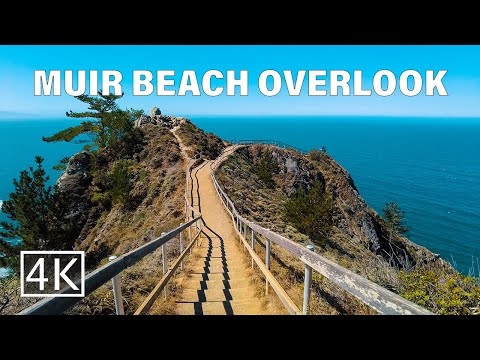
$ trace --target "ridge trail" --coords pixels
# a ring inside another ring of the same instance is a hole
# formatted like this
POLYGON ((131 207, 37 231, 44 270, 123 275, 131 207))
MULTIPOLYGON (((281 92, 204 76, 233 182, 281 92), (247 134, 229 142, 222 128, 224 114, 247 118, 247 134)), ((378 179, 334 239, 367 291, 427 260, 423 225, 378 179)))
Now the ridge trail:
MULTIPOLYGON (((215 190, 211 177, 210 161, 205 161, 191 171, 191 182, 192 188, 189 192, 193 206, 202 212, 204 222, 204 226, 198 242, 198 246, 194 246, 192 254, 188 258, 185 264, 185 270, 177 277, 177 286, 181 291, 176 302, 176 310, 177 314, 194 315, 268 314, 276 311, 269 306, 267 310, 265 297, 261 298, 256 296, 256 289, 252 282, 253 272, 248 265, 246 254, 242 251, 230 217, 225 210, 215 190)), ((176 136, 186 160, 188 160, 184 145, 173 129, 172 133, 176 136)))

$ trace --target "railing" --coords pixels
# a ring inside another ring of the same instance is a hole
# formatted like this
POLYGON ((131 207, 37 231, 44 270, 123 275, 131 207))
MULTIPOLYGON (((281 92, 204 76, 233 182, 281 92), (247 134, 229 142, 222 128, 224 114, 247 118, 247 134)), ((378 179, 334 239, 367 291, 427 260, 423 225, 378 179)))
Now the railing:
POLYGON ((201 158, 202 154, 203 153, 196 153, 193 158, 189 159, 187 166, 186 174, 186 178, 185 195, 184 194, 185 200, 185 210, 186 220, 187 222, 190 218, 194 213, 196 211, 193 207, 193 203, 189 205, 188 198, 188 192, 190 188, 190 184, 192 189, 193 192, 193 185, 192 183, 191 185, 189 180, 190 178, 191 170, 197 161, 201 158), (189 212, 188 207, 192 208, 189 212), (190 216, 190 211, 192 211, 192 215, 191 214, 190 216))
POLYGON ((233 144, 236 145, 252 145, 256 144, 267 145, 272 145, 280 148, 287 149, 292 149, 303 154, 306 154, 310 152, 310 150, 306 150, 295 147, 280 141, 274 140, 228 140, 228 142, 233 144))
MULTIPOLYGON (((111 279, 116 312, 117 315, 124 315, 123 300, 121 290, 121 280, 120 275, 122 271, 130 267, 160 247, 162 251, 162 266, 163 276, 159 282, 141 305, 135 312, 135 315, 146 314, 167 284, 170 279, 178 268, 183 269, 183 260, 187 254, 191 251, 193 244, 197 242, 203 225, 202 216, 198 211, 189 205, 187 196, 188 186, 188 178, 191 167, 199 157, 196 156, 187 166, 187 180, 185 198, 186 223, 181 225, 167 233, 162 233, 160 237, 126 254, 117 257, 115 256, 110 257, 110 262, 96 270, 85 276, 85 296, 90 294, 111 279), (169 268, 165 244, 178 236, 179 239, 180 256, 174 261, 173 265, 169 268), (184 249, 184 231, 189 230, 189 243, 184 249)), ((52 297, 38 302, 18 314, 21 315, 54 315, 63 313, 82 300, 82 298, 56 297, 52 297)), ((68 293, 70 288, 64 290, 60 293, 68 293)))
POLYGON ((192 206, 194 204, 189 204, 188 199, 189 183, 190 185, 189 179, 192 167, 202 155, 198 152, 188 163, 186 173, 185 202, 185 207, 186 221, 187 223, 192 220, 196 220, 195 225, 189 226, 189 234, 190 244, 183 250, 183 238, 181 233, 180 236, 180 256, 175 261, 170 270, 165 262, 163 264, 163 277, 144 301, 134 314, 135 315, 142 315, 146 314, 164 289, 170 279, 177 269, 183 270, 183 259, 187 254, 192 252, 192 248, 194 244, 198 244, 198 239, 202 230, 203 224, 203 219, 201 213, 192 206))
MULTIPOLYGON (((183 270, 183 260, 186 256, 188 254, 192 252, 192 248, 194 244, 198 245, 198 241, 203 225, 202 216, 200 212, 198 217, 191 216, 194 218, 186 223, 191 225, 188 227, 189 231, 189 237, 190 241, 184 250, 183 237, 183 233, 180 233, 180 255, 169 269, 166 259, 166 253, 163 247, 162 252, 162 260, 165 259, 162 263, 163 272, 163 276, 155 287, 140 306, 135 312, 134 315, 142 315, 146 314, 162 292, 177 269, 183 270)), ((196 212, 194 208, 187 204, 187 208, 188 212, 196 212)), ((165 296, 166 298, 166 291, 165 296)))
MULTIPOLYGON (((270 280, 273 276, 270 271, 271 242, 275 243, 293 255, 304 263, 305 267, 303 309, 302 313, 307 315, 309 307, 312 270, 316 271, 335 284, 381 314, 390 315, 431 315, 431 312, 372 282, 333 262, 314 252, 312 246, 306 248, 295 242, 271 231, 242 217, 236 209, 234 204, 219 185, 214 173, 219 164, 238 148, 249 143, 248 141, 243 141, 238 144, 226 150, 211 164, 212 170, 212 179, 217 193, 229 214, 242 241, 247 247, 252 258, 252 263, 256 263, 265 276, 267 289, 270 280), (263 236, 266 240, 266 246, 265 265, 255 252, 255 234, 263 236), (251 245, 247 240, 247 234, 251 234, 251 245)), ((295 303, 292 306, 291 300, 283 289, 273 288, 286 308, 292 314, 298 313, 295 303)), ((257 144, 258 140, 250 142, 257 144)))

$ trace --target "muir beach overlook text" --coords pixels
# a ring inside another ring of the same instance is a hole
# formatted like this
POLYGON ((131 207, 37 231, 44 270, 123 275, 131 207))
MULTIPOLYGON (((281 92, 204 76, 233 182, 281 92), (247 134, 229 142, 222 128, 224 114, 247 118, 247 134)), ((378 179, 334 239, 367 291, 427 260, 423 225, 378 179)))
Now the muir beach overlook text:
MULTIPOLYGON (((373 92, 380 96, 390 96, 398 90, 405 96, 411 97, 423 93, 427 96, 447 96, 448 94, 442 81, 448 70, 427 70, 423 73, 410 69, 404 71, 398 76, 389 70, 380 70, 375 73, 372 80, 366 82, 360 69, 352 72, 341 70, 301 70, 294 72, 287 70, 280 71, 272 70, 264 70, 258 78, 258 89, 264 96, 276 96, 282 89, 286 89, 290 96, 299 96, 303 88, 307 89, 309 96, 350 96, 371 96, 373 92)), ((176 74, 174 70, 157 70, 155 80, 153 72, 144 70, 134 70, 132 92, 134 96, 147 96, 155 93, 159 96, 184 96, 188 94, 195 96, 207 95, 212 97, 221 95, 225 92, 227 96, 247 96, 249 91, 249 75, 247 70, 236 71, 228 69, 225 74, 218 70, 209 70, 197 76, 196 72, 192 70, 186 70, 181 73, 180 82, 175 79, 176 74)), ((67 70, 63 72, 59 70, 34 70, 34 96, 59 96, 63 93, 72 96, 85 95, 88 87, 88 95, 97 95, 100 88, 104 96, 111 93, 122 95, 122 72, 113 70, 103 71, 92 70, 88 72, 89 77, 87 82, 87 71, 83 70, 75 71, 67 70)))

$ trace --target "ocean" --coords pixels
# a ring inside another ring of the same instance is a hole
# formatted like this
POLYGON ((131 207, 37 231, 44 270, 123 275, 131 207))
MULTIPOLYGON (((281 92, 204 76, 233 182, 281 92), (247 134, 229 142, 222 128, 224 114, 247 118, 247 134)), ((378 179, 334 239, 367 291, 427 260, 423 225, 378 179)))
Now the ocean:
MULTIPOLYGON (((467 274, 474 261, 475 274, 479 273, 480 244, 480 119, 369 117, 283 116, 242 117, 238 116, 186 116, 202 129, 212 132, 227 140, 246 139, 278 140, 306 150, 326 146, 327 150, 351 175, 360 193, 370 207, 381 213, 384 203, 396 201, 406 213, 406 220, 411 229, 409 236, 411 240, 426 247, 446 260, 452 262, 458 270, 467 274)), ((57 120, 0 120, 0 150, 2 154, 0 169, 0 200, 5 200, 13 189, 12 180, 18 177, 20 171, 34 164, 34 156, 38 154, 45 158, 45 167, 51 175, 53 183, 60 173, 51 169, 59 160, 80 150, 83 145, 63 143, 42 143, 41 138, 76 122, 72 120, 57 120)))
MULTIPOLYGON (((43 165, 50 178, 49 184, 53 186, 60 175, 61 171, 52 170, 52 167, 58 164, 60 160, 77 152, 82 149, 83 144, 63 143, 46 143, 42 141, 42 136, 48 136, 53 134, 58 131, 82 122, 75 119, 55 119, 51 120, 37 119, 33 120, 21 119, 12 119, 4 120, 0 119, 0 203, 9 198, 8 194, 14 190, 13 179, 18 179, 21 171, 35 165, 34 159, 36 155, 40 155, 45 159, 43 165)), ((0 268, 0 278, 8 273, 8 269, 0 268)), ((5 214, 0 211, 0 221, 7 220, 5 214)))

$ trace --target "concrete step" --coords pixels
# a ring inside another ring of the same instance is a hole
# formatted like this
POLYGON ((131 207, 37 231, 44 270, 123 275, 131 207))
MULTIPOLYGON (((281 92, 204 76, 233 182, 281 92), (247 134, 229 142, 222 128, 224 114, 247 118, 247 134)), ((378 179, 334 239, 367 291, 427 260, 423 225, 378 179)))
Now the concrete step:
POLYGON ((182 292, 181 299, 182 302, 200 302, 223 301, 255 299, 254 293, 252 289, 244 287, 245 288, 225 289, 220 289, 194 290, 185 290, 182 292))
POLYGON ((210 280, 204 281, 192 280, 188 280, 182 283, 182 288, 190 290, 221 289, 230 289, 237 288, 248 287, 250 284, 248 279, 242 278, 244 279, 228 280, 210 280))
POLYGON ((210 280, 238 280, 245 279, 245 275, 242 273, 206 273, 202 272, 196 272, 190 273, 188 278, 184 281, 195 280, 193 281, 210 280))
POLYGON ((196 272, 194 273, 207 274, 228 274, 228 269, 225 269, 221 268, 213 270, 214 269, 210 270, 208 268, 204 267, 196 266, 198 267, 192 267, 192 271, 196 272))
POLYGON ((202 239, 200 238, 198 243, 198 247, 196 244, 195 247, 196 248, 200 250, 213 250, 232 249, 236 246, 238 246, 234 243, 227 243, 218 241, 218 242, 207 240, 209 239, 202 239))
POLYGON ((251 300, 237 301, 210 302, 196 303, 178 302, 176 305, 177 313, 183 315, 255 315, 262 314, 259 300, 251 300))
MULTIPOLYGON (((223 269, 226 272, 239 272, 237 271, 245 272, 246 268, 247 268, 243 262, 215 262, 197 261, 188 267, 196 270, 194 271, 199 273, 200 269, 207 269, 211 272, 217 272, 223 269)), ((203 270, 206 271, 208 270, 203 270)))
POLYGON ((224 241, 223 242, 218 239, 213 239, 211 240, 205 237, 201 236, 199 239, 199 247, 202 248, 210 248, 208 247, 215 248, 220 248, 226 245, 224 241))
POLYGON ((240 265, 236 264, 230 265, 224 265, 220 264, 212 265, 205 265, 202 263, 198 263, 200 264, 192 264, 191 269, 196 272, 214 273, 225 272, 239 272, 244 273, 245 271, 245 265, 240 265))
POLYGON ((200 265, 207 266, 207 265, 211 266, 218 265, 218 266, 225 265, 240 265, 244 266, 245 262, 241 259, 228 259, 221 257, 201 257, 201 258, 193 260, 191 265, 200 265))
POLYGON ((223 251, 219 250, 220 249, 215 249, 211 251, 209 251, 206 249, 199 249, 194 253, 201 257, 225 257, 229 258, 231 256, 227 250, 223 251))

